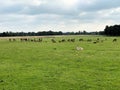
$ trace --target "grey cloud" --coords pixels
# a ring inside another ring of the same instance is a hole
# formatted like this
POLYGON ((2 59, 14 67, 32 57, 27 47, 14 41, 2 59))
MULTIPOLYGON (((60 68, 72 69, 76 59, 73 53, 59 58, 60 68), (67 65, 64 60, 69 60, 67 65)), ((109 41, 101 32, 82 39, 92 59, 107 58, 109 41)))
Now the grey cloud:
POLYGON ((16 14, 20 12, 18 11, 21 11, 23 9, 22 6, 16 5, 12 6, 10 6, 2 7, 0 9, 0 14, 16 14))
POLYGON ((18 24, 18 27, 20 23, 21 25, 26 24, 33 25, 50 24, 58 24, 63 23, 67 25, 70 24, 78 24, 93 23, 98 22, 100 23, 105 22, 109 20, 111 20, 115 22, 119 22, 119 18, 120 14, 119 10, 116 10, 116 8, 120 7, 119 2, 120 4, 120 0, 95 0, 90 4, 85 3, 85 0, 83 5, 80 2, 76 4, 77 5, 71 8, 66 8, 66 6, 61 4, 60 1, 56 0, 52 0, 50 1, 46 0, 46 3, 42 3, 39 5, 25 4, 23 3, 24 1, 22 3, 16 2, 18 3, 10 4, 9 6, 9 3, 5 5, 4 4, 0 6, 0 23, 10 24, 11 22, 14 26, 14 24, 18 24), (109 12, 113 10, 113 12, 111 13, 109 12), (102 13, 99 13, 100 12, 102 13), (106 16, 107 15, 109 16, 106 16))
POLYGON ((93 11, 95 11, 108 9, 120 7, 120 0, 96 0, 94 3, 86 6, 86 5, 79 6, 78 10, 79 9, 80 9, 84 11, 90 11, 88 12, 93 11))
POLYGON ((69 9, 65 8, 67 7, 63 5, 63 7, 60 3, 60 1, 55 0, 51 0, 51 2, 49 2, 46 0, 48 2, 44 3, 43 3, 38 6, 28 5, 30 4, 26 5, 22 3, 18 3, 8 6, 10 5, 6 6, 6 5, 1 7, 0 5, 0 13, 2 14, 7 13, 7 14, 11 13, 18 14, 29 14, 33 15, 42 14, 58 14, 67 15, 65 14, 70 15, 76 15, 82 12, 82 11, 91 12, 102 10, 107 9, 116 8, 120 6, 120 4, 119 6, 120 0, 97 0, 91 4, 85 4, 87 3, 81 4, 80 2, 73 7, 69 9))
POLYGON ((5 5, 7 4, 0 6, 0 14, 10 14, 8 13, 12 14, 10 13, 17 14, 29 14, 33 15, 40 14, 70 14, 77 13, 76 9, 75 11, 76 8, 68 9, 66 9, 66 6, 62 6, 60 3, 60 1, 52 0, 50 1, 52 2, 49 2, 46 0, 47 2, 46 3, 42 3, 38 6, 37 6, 30 4, 19 3, 17 2, 16 4, 8 5, 10 4, 5 5))

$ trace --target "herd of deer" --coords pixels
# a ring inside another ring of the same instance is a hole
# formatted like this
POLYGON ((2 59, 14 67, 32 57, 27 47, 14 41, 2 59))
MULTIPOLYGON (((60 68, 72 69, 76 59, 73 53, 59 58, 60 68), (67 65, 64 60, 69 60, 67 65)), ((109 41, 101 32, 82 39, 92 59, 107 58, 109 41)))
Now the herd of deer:
MULTIPOLYGON (((12 42, 19 40, 19 41, 24 42, 42 42, 43 40, 43 38, 21 38, 17 39, 13 38, 9 38, 9 41, 12 42)), ((53 39, 52 37, 51 42, 55 43, 60 42, 58 43, 67 42, 75 42, 77 40, 73 38, 71 39, 62 39, 57 41, 54 37, 53 39)), ((105 41, 106 40, 108 39, 100 40, 100 38, 98 38, 95 40, 89 39, 85 40, 82 38, 78 39, 79 42, 85 41, 94 43, 94 44, 105 41)), ((111 41, 113 42, 117 42, 117 39, 115 38, 111 41)), ((46 40, 46 42, 47 42, 47 41, 46 40)))

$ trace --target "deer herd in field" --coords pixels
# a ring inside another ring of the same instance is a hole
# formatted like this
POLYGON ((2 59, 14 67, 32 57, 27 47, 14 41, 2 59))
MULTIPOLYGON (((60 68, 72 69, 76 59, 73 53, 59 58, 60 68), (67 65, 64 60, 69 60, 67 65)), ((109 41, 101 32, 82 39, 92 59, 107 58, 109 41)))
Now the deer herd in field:
MULTIPOLYGON (((73 42, 77 41, 81 42, 86 41, 87 42, 91 42, 95 44, 100 43, 101 41, 101 43, 107 40, 108 39, 103 39, 105 40, 98 38, 95 39, 97 40, 88 39, 86 40, 82 38, 78 39, 72 38, 66 39, 62 39, 58 40, 54 38, 52 38, 49 40, 53 43, 57 43, 58 41, 58 43, 67 42, 73 42)), ((25 42, 43 42, 43 38, 18 38, 20 39, 14 38, 9 38, 9 41, 12 42, 18 41, 25 42)), ((111 41, 113 42, 117 42, 117 39, 115 38, 111 41)), ((45 42, 47 42, 46 40, 45 42)))

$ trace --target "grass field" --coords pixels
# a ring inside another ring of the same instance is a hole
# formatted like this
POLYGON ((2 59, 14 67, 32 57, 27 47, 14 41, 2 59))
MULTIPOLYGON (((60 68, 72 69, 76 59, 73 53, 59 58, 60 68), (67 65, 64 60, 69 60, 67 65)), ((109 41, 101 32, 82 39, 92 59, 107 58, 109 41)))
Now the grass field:
POLYGON ((0 90, 120 90, 120 37, 117 37, 117 42, 112 42, 112 41, 115 37, 93 36, 62 36, 64 37, 59 37, 53 38, 57 41, 63 38, 66 39, 71 38, 75 38, 75 42, 52 43, 50 37, 48 38, 43 38, 43 42, 19 42, 21 41, 10 42, 6 39, 1 39, 0 42, 0 90), (92 42, 88 42, 85 40, 90 39, 95 40, 98 38, 104 41, 95 44, 92 42), (76 47, 82 47, 83 49, 82 51, 78 50, 76 50, 76 47), (80 43, 77 39, 82 38, 86 41, 82 41, 80 43))

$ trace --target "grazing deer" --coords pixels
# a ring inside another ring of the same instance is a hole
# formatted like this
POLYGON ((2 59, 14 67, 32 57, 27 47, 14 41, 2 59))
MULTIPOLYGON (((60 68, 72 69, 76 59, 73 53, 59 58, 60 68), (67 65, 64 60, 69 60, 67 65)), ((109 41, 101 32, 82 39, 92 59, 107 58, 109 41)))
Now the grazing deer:
POLYGON ((116 42, 117 41, 116 37, 114 40, 113 38, 113 42, 116 42))

